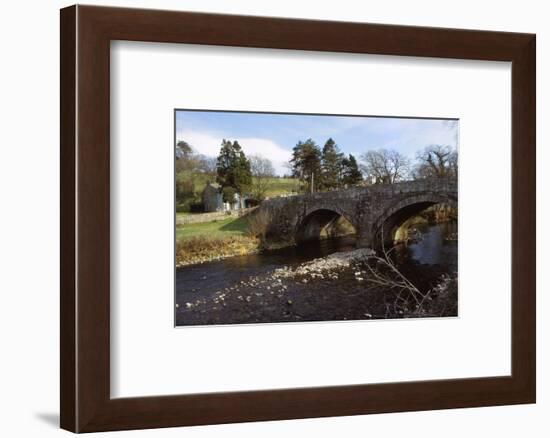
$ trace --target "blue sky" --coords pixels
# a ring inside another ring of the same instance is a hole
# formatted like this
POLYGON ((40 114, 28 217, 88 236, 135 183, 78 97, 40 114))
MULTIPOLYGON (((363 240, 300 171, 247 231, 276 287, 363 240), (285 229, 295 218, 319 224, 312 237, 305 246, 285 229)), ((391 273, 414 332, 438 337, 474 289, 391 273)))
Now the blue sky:
POLYGON ((210 156, 217 156, 222 139, 238 140, 247 155, 261 155, 271 160, 278 174, 288 173, 285 163, 290 159, 292 149, 298 141, 312 138, 321 148, 329 137, 333 138, 343 153, 355 155, 359 159, 366 151, 382 148, 394 149, 413 159, 417 151, 431 144, 447 145, 458 149, 458 120, 426 119, 382 117, 320 116, 316 115, 198 111, 177 110, 176 115, 176 141, 186 140, 196 152, 210 156))

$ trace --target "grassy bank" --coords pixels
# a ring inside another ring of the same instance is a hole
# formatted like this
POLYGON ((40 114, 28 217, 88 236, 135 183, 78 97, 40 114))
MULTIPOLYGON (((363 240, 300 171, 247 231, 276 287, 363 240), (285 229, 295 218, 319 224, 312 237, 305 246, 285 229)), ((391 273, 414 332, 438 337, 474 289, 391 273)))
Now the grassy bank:
POLYGON ((239 218, 230 217, 226 219, 213 221, 209 222, 188 224, 183 226, 178 226, 176 229, 176 240, 179 240, 187 238, 200 237, 221 238, 233 236, 244 236, 247 232, 247 219, 243 217, 239 218))
POLYGON ((299 183, 298 179, 294 178, 270 178, 268 182, 268 187, 266 195, 268 197, 273 197, 285 194, 298 192, 297 191, 299 187, 299 183))
POLYGON ((176 228, 176 265, 181 266, 199 263, 240 255, 250 254, 258 251, 260 246, 260 240, 248 234, 248 223, 247 218, 230 218, 222 220, 185 225, 176 228))
POLYGON ((194 223, 176 226, 176 265, 181 266, 210 261, 233 256, 249 254, 265 250, 278 249, 289 245, 294 242, 283 239, 274 240, 265 238, 266 227, 269 219, 265 213, 255 211, 244 217, 229 217, 225 219, 201 223, 194 223))

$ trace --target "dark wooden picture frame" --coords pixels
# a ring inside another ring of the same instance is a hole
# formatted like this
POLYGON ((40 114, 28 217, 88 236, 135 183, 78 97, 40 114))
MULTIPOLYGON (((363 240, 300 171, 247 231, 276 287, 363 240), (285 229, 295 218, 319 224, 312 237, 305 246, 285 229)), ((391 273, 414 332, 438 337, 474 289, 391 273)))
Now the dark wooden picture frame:
POLYGON ((61 10, 61 336, 61 427, 76 432, 83 432, 301 418, 528 403, 535 403, 536 364, 535 327, 535 35, 527 34, 271 18, 85 6, 73 6, 61 10), (221 45, 232 46, 501 61, 512 62, 512 268, 512 299, 512 374, 507 376, 309 388, 110 399, 110 392, 110 76, 110 44, 112 40, 221 45))

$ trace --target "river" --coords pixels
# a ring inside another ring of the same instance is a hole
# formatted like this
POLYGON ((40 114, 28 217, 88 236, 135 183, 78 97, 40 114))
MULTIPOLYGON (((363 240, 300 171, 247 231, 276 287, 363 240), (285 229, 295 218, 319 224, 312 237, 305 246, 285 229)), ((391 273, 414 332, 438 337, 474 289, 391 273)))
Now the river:
MULTIPOLYGON (((343 252, 355 249, 355 236, 341 237, 303 243, 297 246, 256 254, 233 257, 213 262, 183 267, 176 270, 176 325, 196 325, 329 320, 374 319, 388 318, 386 294, 362 281, 358 281, 356 272, 352 269, 340 272, 338 279, 326 278, 305 282, 288 281, 273 283, 270 276, 276 269, 286 267, 294 268, 305 262, 337 252, 343 252)), ((443 274, 455 275, 457 270, 457 258, 456 223, 449 222, 418 227, 418 239, 411 243, 397 245, 392 253, 397 266, 418 288, 424 291, 434 286, 443 274)))

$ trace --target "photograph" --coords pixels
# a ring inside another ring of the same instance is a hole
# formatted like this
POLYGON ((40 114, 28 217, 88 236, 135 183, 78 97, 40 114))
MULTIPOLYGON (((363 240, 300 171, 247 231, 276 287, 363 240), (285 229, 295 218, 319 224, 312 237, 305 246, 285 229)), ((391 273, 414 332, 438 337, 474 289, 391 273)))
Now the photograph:
POLYGON ((220 111, 175 109, 175 326, 393 319, 458 316, 458 162, 459 120, 452 119, 220 111))

